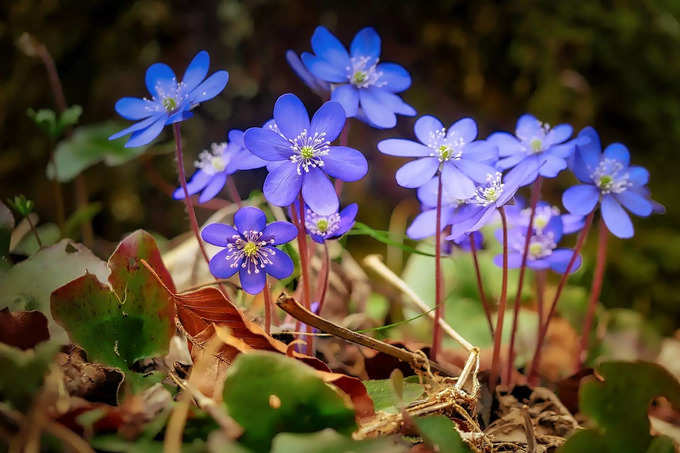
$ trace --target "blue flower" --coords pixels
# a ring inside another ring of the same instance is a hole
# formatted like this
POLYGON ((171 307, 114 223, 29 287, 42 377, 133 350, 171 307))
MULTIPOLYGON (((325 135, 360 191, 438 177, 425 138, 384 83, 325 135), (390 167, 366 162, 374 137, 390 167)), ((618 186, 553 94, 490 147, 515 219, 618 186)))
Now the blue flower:
MULTIPOLYGON (((416 216, 411 224, 406 231, 407 236, 411 239, 418 240, 436 235, 436 211, 438 184, 438 178, 433 178, 428 182, 417 189, 417 196, 421 203, 422 212, 416 216)), ((457 208, 466 200, 461 200, 450 193, 446 186, 443 186, 442 197, 441 222, 441 230, 443 231, 447 225, 454 223, 456 219, 457 208)))
POLYGON ((586 127, 579 133, 576 143, 576 151, 572 164, 572 171, 583 184, 571 187, 564 192, 562 199, 564 205, 572 214, 586 215, 592 212, 599 202, 603 219, 609 231, 619 238, 631 238, 635 232, 627 210, 638 216, 647 217, 653 212, 654 206, 645 187, 649 179, 649 173, 645 168, 638 166, 630 166, 629 150, 621 143, 613 143, 602 152, 598 134, 592 127, 586 127))
POLYGON ((487 181, 487 175, 496 173, 495 164, 498 153, 496 146, 482 140, 474 140, 477 136, 477 125, 472 118, 464 118, 456 122, 447 130, 437 118, 427 115, 417 119, 414 128, 415 134, 420 142, 402 139, 389 139, 381 141, 378 145, 378 149, 385 154, 404 157, 416 157, 419 158, 402 166, 396 173, 396 178, 399 185, 409 188, 419 187, 431 180, 440 169, 442 178, 442 184, 451 195, 459 199, 467 199, 475 195, 475 183, 483 183, 487 181))
MULTIPOLYGON (((539 201, 536 206, 533 223, 533 229, 540 234, 545 227, 557 216, 561 219, 563 234, 569 234, 580 231, 583 227, 585 223, 584 216, 567 213, 561 214, 559 208, 543 201, 539 201)), ((516 197, 515 205, 505 207, 508 220, 508 224, 512 227, 523 227, 526 231, 528 227, 531 211, 530 207, 526 207, 523 199, 516 197)))
MULTIPOLYGON (((358 204, 352 203, 341 210, 328 215, 319 215, 307 206, 305 206, 305 223, 306 231, 315 242, 322 244, 327 240, 332 239, 339 238, 352 228, 355 222, 355 219, 358 212, 358 204)), ((290 209, 295 209, 299 212, 299 203, 295 202, 290 209)))
POLYGON ((300 191, 305 201, 311 209, 322 215, 331 215, 339 209, 339 202, 335 189, 328 176, 345 181, 355 181, 362 178, 367 172, 368 164, 362 153, 355 149, 343 146, 330 146, 340 133, 346 120, 343 108, 339 103, 330 101, 323 104, 310 120, 306 108, 297 96, 289 93, 281 96, 276 102, 273 115, 276 127, 251 128, 245 132, 244 140, 246 147, 253 153, 268 162, 269 173, 264 183, 263 192, 268 201, 278 206, 286 206, 292 204, 300 191))
MULTIPOLYGON (((263 167, 268 163, 249 151, 245 146, 243 140, 244 133, 239 130, 231 130, 228 135, 230 142, 213 143, 210 150, 205 150, 199 154, 198 159, 194 164, 197 170, 187 184, 188 193, 191 195, 202 192, 199 198, 199 203, 204 203, 212 199, 221 191, 225 184, 228 176, 240 170, 248 170, 263 167)), ((184 198, 184 193, 182 187, 178 187, 173 194, 173 198, 178 200, 184 198)))
POLYGON ((201 51, 193 59, 185 71, 182 81, 178 83, 174 71, 164 63, 156 63, 150 66, 147 70, 145 79, 147 88, 152 97, 151 99, 144 98, 124 97, 118 100, 115 106, 116 111, 123 117, 130 120, 140 121, 108 138, 112 140, 130 134, 132 135, 124 147, 136 147, 148 144, 159 135, 165 125, 176 123, 189 118, 193 115, 191 110, 201 102, 211 99, 220 93, 226 85, 228 80, 228 73, 223 70, 216 72, 206 79, 209 65, 209 54, 205 51, 201 51))
POLYGON ((325 99, 327 99, 331 89, 331 85, 327 82, 318 78, 308 70, 295 52, 289 49, 286 53, 286 59, 289 64, 298 77, 315 93, 325 99))
MULTIPOLYGON (((551 269, 558 273, 564 273, 573 255, 573 250, 557 247, 564 233, 562 217, 558 215, 548 215, 546 224, 542 224, 543 216, 539 224, 540 228, 532 228, 526 264, 531 269, 538 270, 551 269)), ((520 214, 525 219, 524 224, 509 228, 508 235, 508 268, 521 268, 528 225, 529 214, 520 214)), ((502 267, 502 253, 494 257, 494 262, 497 266, 502 267)), ((569 273, 575 272, 580 267, 581 261, 580 255, 569 273)), ((496 237, 502 244, 502 230, 496 230, 496 237)), ((533 218, 536 222, 537 217, 533 218)))
POLYGON ((252 207, 243 207, 234 214, 234 224, 236 228, 226 224, 216 223, 206 226, 201 233, 202 238, 208 243, 225 248, 214 256, 209 262, 210 271, 215 277, 223 279, 231 277, 238 271, 242 288, 249 294, 256 294, 262 291, 265 285, 266 273, 277 279, 286 278, 292 274, 294 267, 293 261, 287 254, 275 247, 290 241, 297 236, 297 228, 291 223, 282 221, 266 224, 266 216, 262 210, 252 207))
POLYGON ((341 42, 324 27, 318 26, 311 39, 311 44, 315 54, 304 52, 301 57, 309 73, 301 71, 294 58, 288 57, 289 62, 295 71, 312 89, 325 87, 318 82, 325 82, 330 85, 331 100, 339 102, 343 107, 348 117, 355 117, 377 128, 393 128, 396 124, 396 114, 412 116, 417 113, 396 94, 405 90, 412 84, 410 74, 400 65, 393 63, 379 63, 381 39, 374 29, 370 27, 364 28, 357 33, 351 44, 349 53, 341 42))
POLYGON ((561 124, 552 128, 548 125, 541 122, 532 115, 526 114, 518 118, 515 135, 504 132, 497 132, 489 136, 487 140, 498 147, 500 158, 496 165, 499 170, 503 171, 516 166, 529 166, 536 167, 537 171, 529 173, 526 180, 522 182, 522 186, 532 183, 539 175, 550 178, 554 177, 567 167, 567 159, 575 147, 572 142, 566 142, 572 133, 572 127, 567 124, 561 124))

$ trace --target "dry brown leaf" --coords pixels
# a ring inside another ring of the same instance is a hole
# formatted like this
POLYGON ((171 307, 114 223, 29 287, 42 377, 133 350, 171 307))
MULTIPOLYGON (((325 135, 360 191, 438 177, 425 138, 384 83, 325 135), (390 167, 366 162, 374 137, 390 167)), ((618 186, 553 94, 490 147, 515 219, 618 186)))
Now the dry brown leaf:
POLYGON ((25 350, 33 348, 36 344, 49 339, 48 322, 46 317, 39 311, 24 311, 10 312, 8 308, 3 308, 0 312, 0 342, 25 350))

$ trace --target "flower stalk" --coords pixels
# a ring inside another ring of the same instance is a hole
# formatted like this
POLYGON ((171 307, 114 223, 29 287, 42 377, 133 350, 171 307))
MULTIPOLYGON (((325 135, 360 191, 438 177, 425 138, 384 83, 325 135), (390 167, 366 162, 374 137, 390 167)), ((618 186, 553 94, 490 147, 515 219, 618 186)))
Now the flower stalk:
POLYGON ((442 233, 441 229, 442 201, 442 177, 440 171, 438 175, 437 203, 436 208, 436 223, 435 246, 435 314, 433 329, 433 335, 431 355, 433 360, 437 362, 442 340, 442 332, 439 320, 443 318, 442 312, 444 308, 443 291, 443 283, 441 267, 441 237, 442 233))
POLYGON ((269 284, 268 278, 265 278, 265 286, 263 290, 264 301, 265 315, 265 331, 268 335, 271 334, 272 312, 272 307, 271 292, 269 284))
POLYGON ((500 213, 502 224, 503 245, 502 272, 502 281, 501 292, 498 306, 498 310, 496 326, 494 338, 494 345, 491 370, 489 380, 489 384, 492 394, 495 388, 497 379, 499 374, 500 362, 500 355, 503 327, 504 316, 506 307, 507 299, 508 263, 508 230, 507 219, 504 208, 502 205, 498 211, 500 213))
POLYGON ((491 337, 494 338, 494 328, 492 319, 491 308, 487 300, 484 289, 481 272, 479 264, 476 246, 474 238, 474 233, 469 233, 470 249, 473 261, 476 277, 477 286, 480 298, 487 320, 489 327, 491 337))
MULTIPOLYGON (((292 206, 291 210, 293 213, 293 223, 298 227, 298 234, 297 238, 300 257, 300 262, 302 278, 302 297, 303 305, 307 310, 311 310, 311 293, 310 284, 309 261, 309 252, 306 235, 305 217, 304 210, 305 203, 301 190, 298 196, 299 202, 299 209, 296 214, 295 205, 292 206)), ((310 355, 313 354, 313 338, 310 334, 305 336, 306 348, 306 353, 310 355)), ((305 330, 308 334, 312 332, 311 325, 306 325, 305 330)))

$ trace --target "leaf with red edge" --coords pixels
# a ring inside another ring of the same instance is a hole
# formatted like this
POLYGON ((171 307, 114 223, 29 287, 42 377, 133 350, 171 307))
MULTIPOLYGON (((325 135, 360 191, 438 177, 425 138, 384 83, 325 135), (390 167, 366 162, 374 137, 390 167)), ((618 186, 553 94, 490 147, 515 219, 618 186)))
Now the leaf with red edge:
POLYGON ((26 311, 10 312, 8 308, 0 309, 0 342, 25 350, 33 348, 37 344, 49 339, 48 322, 46 317, 40 311, 26 311))

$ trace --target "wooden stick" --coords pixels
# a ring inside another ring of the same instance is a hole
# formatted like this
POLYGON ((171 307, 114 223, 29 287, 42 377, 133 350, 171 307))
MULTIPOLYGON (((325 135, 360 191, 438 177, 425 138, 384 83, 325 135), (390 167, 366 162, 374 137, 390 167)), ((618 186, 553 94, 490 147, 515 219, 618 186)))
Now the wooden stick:
MULTIPOLYGON (((279 297, 276 303, 279 307, 296 319, 307 325, 354 343, 365 346, 394 357, 406 363, 415 364, 422 362, 423 357, 406 350, 375 339, 360 333, 355 332, 335 324, 321 317, 316 315, 298 303, 295 299, 284 294, 279 297)), ((446 376, 454 376, 454 374, 435 362, 429 360, 429 364, 432 369, 446 376)))

